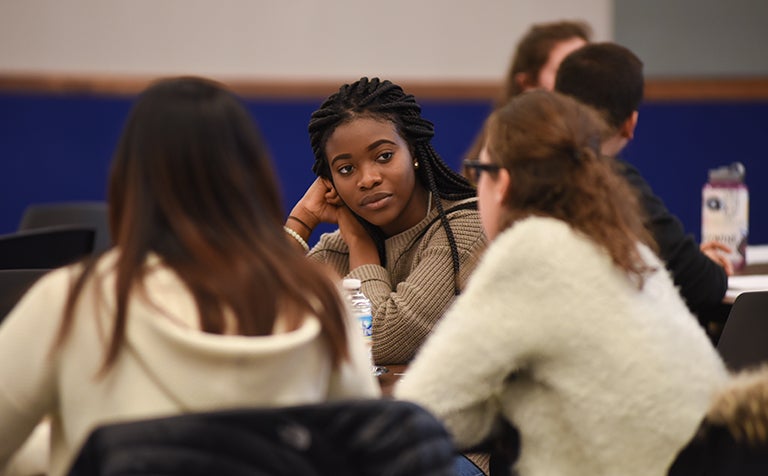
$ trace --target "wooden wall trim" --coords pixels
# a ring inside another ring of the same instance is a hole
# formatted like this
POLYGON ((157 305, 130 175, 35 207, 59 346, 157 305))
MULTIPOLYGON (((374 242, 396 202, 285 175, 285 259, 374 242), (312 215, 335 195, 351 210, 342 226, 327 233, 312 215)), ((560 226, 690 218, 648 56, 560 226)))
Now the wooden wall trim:
MULTIPOLYGON (((78 94, 111 95, 125 96, 137 94, 150 84, 154 77, 92 75, 32 74, 8 74, 0 73, 0 92, 78 94)), ((241 96, 250 98, 321 99, 337 91, 342 81, 318 80, 266 80, 232 78, 220 80, 241 96)), ((466 82, 448 81, 444 82, 416 80, 417 81, 397 81, 405 90, 419 98, 452 99, 485 99, 494 98, 498 90, 499 84, 495 82, 466 82)))
POLYGON ((647 79, 645 87, 645 100, 659 101, 680 100, 714 100, 761 101, 768 100, 768 77, 753 78, 689 78, 647 79))
MULTIPOLYGON (((645 93, 646 101, 715 101, 719 100, 754 101, 768 101, 768 77, 751 78, 650 78, 646 80, 645 93)), ((78 94, 132 96, 144 89, 154 78, 150 77, 97 75, 32 74, 0 73, 0 92, 78 94)), ((327 80, 268 80, 233 78, 221 80, 241 96, 249 98, 314 99, 324 98, 338 89, 340 82, 327 80)), ((408 92, 421 99, 474 100, 494 100, 502 85, 497 81, 452 81, 404 80, 398 82, 408 92)))

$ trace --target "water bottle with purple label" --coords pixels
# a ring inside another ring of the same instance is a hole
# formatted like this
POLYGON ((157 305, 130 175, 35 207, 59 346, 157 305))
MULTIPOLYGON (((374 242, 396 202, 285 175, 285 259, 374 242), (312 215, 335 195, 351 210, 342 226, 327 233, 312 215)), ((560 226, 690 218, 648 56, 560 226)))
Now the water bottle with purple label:
POLYGON ((710 170, 708 181, 704 186, 702 192, 702 242, 715 241, 725 244, 733 250, 729 257, 736 270, 743 268, 746 262, 746 250, 748 235, 749 196, 747 187, 744 182, 745 170, 741 163, 736 162, 729 165, 710 170))

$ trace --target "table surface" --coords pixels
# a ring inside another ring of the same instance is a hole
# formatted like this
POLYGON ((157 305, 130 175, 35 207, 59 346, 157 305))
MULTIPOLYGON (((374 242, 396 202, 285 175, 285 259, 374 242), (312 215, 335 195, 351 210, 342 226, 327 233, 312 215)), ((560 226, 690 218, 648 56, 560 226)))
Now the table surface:
POLYGON ((753 276, 759 280, 751 282, 750 287, 740 287, 745 281, 736 279, 729 279, 729 287, 724 298, 723 302, 727 304, 732 304, 738 295, 743 292, 767 290, 765 282, 768 282, 768 263, 754 263, 746 265, 744 269, 735 272, 733 278, 749 276, 753 276))

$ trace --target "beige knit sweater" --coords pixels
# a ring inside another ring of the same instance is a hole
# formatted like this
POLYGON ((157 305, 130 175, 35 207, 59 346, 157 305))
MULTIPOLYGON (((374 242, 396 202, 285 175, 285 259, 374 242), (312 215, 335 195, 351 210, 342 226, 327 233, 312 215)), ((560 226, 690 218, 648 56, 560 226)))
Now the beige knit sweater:
MULTIPOLYGON (((356 278, 362 280, 362 292, 371 300, 373 313, 373 359, 378 364, 408 363, 454 298, 454 277, 450 245, 435 208, 421 222, 410 229, 387 239, 385 243, 387 262, 385 267, 369 264, 350 270, 348 248, 339 231, 324 234, 307 256, 330 265, 341 277, 356 278)), ((477 209, 461 209, 448 213, 448 219, 455 238, 460 260, 459 280, 462 287, 477 263, 486 243, 477 209)), ((445 211, 476 198, 460 201, 442 201, 445 211)))

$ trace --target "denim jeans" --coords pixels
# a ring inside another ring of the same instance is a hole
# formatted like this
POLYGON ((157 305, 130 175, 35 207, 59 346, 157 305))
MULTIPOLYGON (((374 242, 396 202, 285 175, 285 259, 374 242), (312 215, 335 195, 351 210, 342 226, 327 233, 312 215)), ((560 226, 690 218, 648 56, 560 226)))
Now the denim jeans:
POLYGON ((454 460, 454 464, 455 474, 458 476, 485 476, 481 469, 480 469, 469 459, 462 455, 458 455, 454 460))

